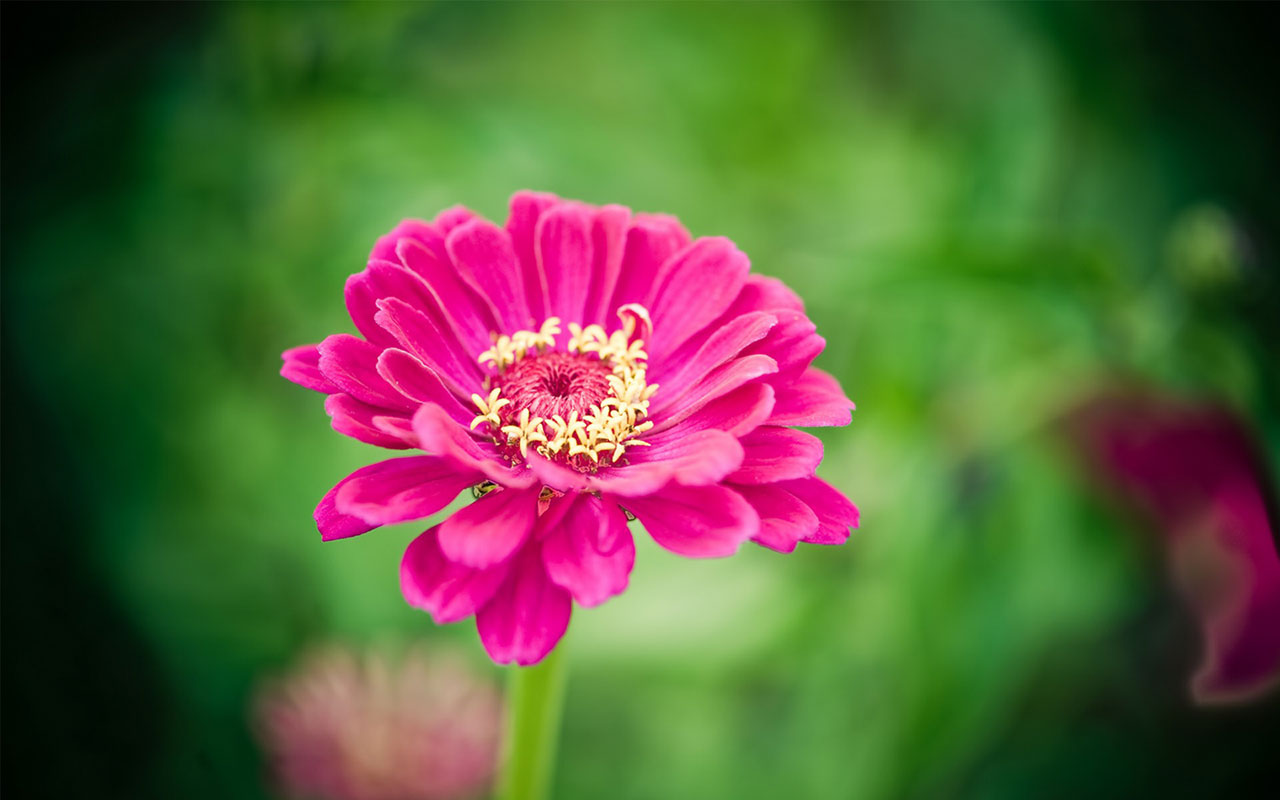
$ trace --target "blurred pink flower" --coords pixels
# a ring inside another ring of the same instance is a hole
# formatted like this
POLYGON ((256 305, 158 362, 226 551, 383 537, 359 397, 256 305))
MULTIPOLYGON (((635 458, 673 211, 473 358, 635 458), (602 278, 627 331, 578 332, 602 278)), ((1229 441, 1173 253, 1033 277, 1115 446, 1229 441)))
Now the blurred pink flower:
POLYGON ((310 654, 292 674, 263 685, 254 702, 254 724, 272 775, 281 790, 289 796, 330 800, 440 800, 478 797, 487 790, 494 771, 499 740, 501 703, 497 690, 454 657, 428 656, 424 650, 413 650, 398 660, 375 654, 359 655, 344 649, 333 647, 310 654))
POLYGON ((370 444, 433 453, 384 461, 358 470, 338 483, 315 510, 324 540, 354 536, 381 525, 428 517, 471 486, 480 498, 410 544, 400 570, 403 595, 442 624, 475 616, 482 642, 495 662, 537 663, 555 646, 567 628, 573 602, 592 607, 625 590, 636 553, 623 509, 638 518, 659 546, 689 557, 730 556, 746 539, 788 553, 800 542, 835 544, 845 541, 859 513, 844 495, 814 475, 824 451, 820 439, 791 427, 847 425, 852 407, 834 377, 810 365, 825 345, 796 295, 776 279, 749 274, 749 259, 725 237, 693 239, 675 219, 522 191, 514 196, 505 228, 457 207, 429 222, 407 220, 375 244, 367 268, 346 283, 346 305, 363 338, 341 334, 284 353, 284 377, 325 394, 334 429, 370 444))
POLYGON ((1205 656, 1192 681, 1192 692, 1198 702, 1209 703, 1246 699, 1269 689, 1280 676, 1280 558, 1277 554, 1274 519, 1275 502, 1259 452, 1243 423, 1233 414, 1220 408, 1190 405, 1154 395, 1116 394, 1097 398, 1077 412, 1074 421, 1079 443, 1109 484, 1159 526, 1168 543, 1171 568, 1179 586, 1198 617, 1204 637, 1205 656))

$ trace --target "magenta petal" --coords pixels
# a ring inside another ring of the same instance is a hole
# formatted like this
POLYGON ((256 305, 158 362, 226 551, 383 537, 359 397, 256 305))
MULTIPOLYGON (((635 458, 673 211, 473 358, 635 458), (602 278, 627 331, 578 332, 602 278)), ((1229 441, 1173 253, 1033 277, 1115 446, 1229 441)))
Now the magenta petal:
POLYGON ((803 312, 805 307, 799 297, 780 280, 766 276, 754 274, 748 275, 740 292, 725 316, 730 317, 753 311, 770 311, 787 310, 803 312))
POLYGON ((530 328, 535 324, 525 298, 524 277, 521 273, 510 238, 505 230, 485 220, 476 219, 459 226, 447 236, 447 246, 454 263, 463 277, 491 303, 496 320, 509 332, 530 328))
POLYGON ((825 347, 825 340, 815 333, 816 327, 802 312, 774 311, 779 323, 760 341, 748 349, 747 353, 763 353, 773 357, 778 364, 778 375, 771 380, 777 384, 785 384, 795 381, 825 347))
POLYGON ((707 337, 694 337, 688 341, 653 371, 654 377, 651 382, 659 383, 664 390, 678 396, 694 381, 742 353, 745 349, 766 336, 776 323, 776 318, 768 312, 752 312, 735 318, 720 326, 707 337))
POLYGON ((380 462, 378 469, 365 472, 358 471, 349 477, 335 497, 336 509, 344 515, 358 517, 373 525, 385 525, 427 517, 448 505, 464 489, 480 481, 483 476, 478 471, 461 468, 454 462, 438 456, 413 456, 380 462))
POLYGON ((655 542, 674 553, 690 557, 720 557, 734 554, 743 542, 757 535, 760 527, 759 517, 749 503, 736 493, 722 486, 688 487, 670 485, 652 495, 618 500, 638 518, 655 542))
POLYGON ((568 592, 550 580, 545 571, 537 547, 527 547, 517 559, 507 580, 493 597, 477 614, 477 628, 484 647, 494 661, 501 664, 515 662, 523 667, 540 662, 558 643, 567 629, 573 603, 568 592))
POLYGON ((806 477, 812 475, 821 461, 823 454, 822 442, 816 436, 788 428, 762 425, 740 439, 746 453, 742 465, 729 479, 735 483, 758 484, 806 477))
POLYGON ((686 435, 695 431, 713 428, 728 431, 739 438, 769 420, 775 404, 775 389, 764 382, 743 386, 709 403, 672 425, 659 425, 649 433, 650 438, 657 437, 671 430, 673 434, 686 435))
POLYGON ((537 516, 539 489, 506 489, 498 488, 450 516, 440 527, 439 539, 442 550, 450 560, 475 568, 488 568, 509 558, 529 536, 537 516))
POLYGON ((536 231, 536 253, 541 272, 546 276, 549 295, 549 315, 558 317, 564 322, 581 322, 583 315, 583 309, 590 285, 593 265, 592 214, 588 207, 574 203, 563 203, 545 212, 539 220, 536 231))
POLYGON ((405 351, 392 348, 383 352, 378 359, 377 370, 387 383, 416 404, 433 403, 445 409, 453 419, 461 425, 468 426, 476 415, 475 409, 464 404, 442 384, 438 376, 415 356, 405 351))
POLYGON ((472 615, 492 598, 509 573, 509 564, 502 564, 490 569, 480 570, 453 563, 444 557, 438 542, 439 525, 414 538, 407 548, 401 563, 400 576, 402 593, 408 604, 429 612, 436 624, 445 624, 458 621, 472 615))
POLYGON ((739 293, 750 267, 747 257, 728 239, 721 237, 706 237, 698 240, 675 256, 662 268, 663 274, 654 302, 650 308, 654 327, 654 341, 649 343, 650 356, 656 359, 674 350, 684 341, 721 315, 730 305, 739 293))
POLYGON ((533 484, 536 478, 529 469, 513 469, 505 458, 490 444, 477 442, 467 431, 450 418, 444 410, 432 404, 423 404, 413 418, 413 427, 422 449, 451 458, 463 465, 474 468, 484 473, 486 477, 508 488, 525 488, 533 484))
POLYGON ((813 367, 808 367, 797 380, 778 391, 776 404, 768 422, 772 425, 808 427, 848 425, 851 421, 854 403, 846 397, 836 379, 827 373, 813 367))
MULTIPOLYGON (((618 470, 624 473, 648 464, 661 464, 670 470, 673 479, 684 485, 706 485, 718 482, 739 468, 744 463, 744 448, 735 435, 718 429, 707 429, 691 433, 651 438, 651 447, 642 450, 635 448, 627 452, 633 464, 618 470)), ((605 472, 602 479, 607 480, 612 474, 605 472)))
POLYGON ((489 307, 462 279, 444 252, 443 240, 440 240, 439 255, 415 241, 405 240, 398 245, 397 254, 399 261, 422 278, 435 302, 433 320, 447 320, 447 327, 454 332, 470 357, 475 358, 490 346, 489 332, 497 328, 489 307))
POLYGON ((393 449, 407 449, 418 446, 411 430, 407 431, 409 436, 388 428, 381 422, 388 416, 399 412, 364 403, 344 393, 337 393, 326 398, 324 406, 331 419, 333 430, 368 444, 393 449))
POLYGON ((283 364, 279 374, 302 387, 327 394, 338 392, 340 388, 325 377, 319 367, 319 353, 317 345, 306 345, 285 350, 282 354, 283 364))
POLYGON ((560 501, 573 504, 544 539, 542 554, 543 562, 550 579, 569 591, 575 601, 585 607, 593 607, 625 590, 635 558, 635 549, 625 516, 616 504, 591 495, 575 495, 560 501))
POLYGON ((509 215, 506 225, 520 268, 530 313, 539 321, 548 317, 547 308, 548 284, 535 255, 535 231, 540 216, 560 201, 555 194, 527 191, 519 191, 512 196, 509 206, 509 215))
POLYGON ((425 283, 415 274, 397 262, 370 261, 365 270, 351 276, 347 281, 344 293, 348 311, 359 332, 371 343, 386 346, 393 345, 396 341, 376 320, 378 301, 388 298, 396 298, 425 313, 435 313, 435 302, 425 283))
POLYGON ((731 487, 750 503, 760 517, 760 532, 753 538, 757 543, 779 552, 792 552, 798 543, 814 536, 819 529, 819 520, 809 506, 778 484, 736 485, 731 487))
POLYGON ((325 495, 314 510, 314 518, 323 541, 328 541, 355 536, 371 530, 378 526, 366 522, 362 519, 339 512, 336 507, 336 496, 346 483, 367 470, 371 470, 381 465, 375 464, 356 471, 340 481, 325 495))
POLYGON ((443 235, 430 223, 416 219, 404 219, 392 231, 378 239, 370 254, 370 260, 397 262, 397 250, 402 240, 414 241, 429 248, 435 242, 443 245, 443 235))
POLYGON ((389 298, 378 301, 379 310, 376 317, 381 326, 392 333, 399 344, 420 358, 441 380, 448 389, 461 398, 466 398, 482 389, 483 374, 477 363, 467 358, 456 344, 426 315, 398 299, 389 298))
POLYGON ((663 215, 639 214, 632 218, 626 232, 622 265, 610 306, 614 310, 627 303, 639 303, 650 308, 656 288, 655 283, 662 265, 674 254, 689 244, 691 240, 688 233, 675 218, 663 215))
POLYGON ((694 384, 679 397, 666 398, 660 390, 652 402, 651 418, 660 419, 665 427, 673 427, 713 401, 757 379, 776 372, 776 365, 772 358, 757 354, 738 358, 714 370, 694 384))
POLYGON ((318 365, 327 379, 354 398, 368 404, 393 409, 410 410, 417 405, 388 384, 377 371, 377 362, 383 348, 348 334, 338 334, 327 337, 318 347, 319 357, 318 365))
POLYGON ((611 307, 622 266, 628 224, 631 217, 630 209, 617 205, 607 205, 595 211, 592 223, 592 250, 594 258, 591 288, 581 323, 585 325, 594 323, 603 324, 608 328, 614 320, 617 307, 611 307))
POLYGON ((778 485, 797 497, 812 509, 819 519, 818 531, 802 541, 817 544, 841 544, 849 538, 851 528, 857 528, 859 524, 859 511, 851 501, 835 488, 815 476, 782 482, 778 485))

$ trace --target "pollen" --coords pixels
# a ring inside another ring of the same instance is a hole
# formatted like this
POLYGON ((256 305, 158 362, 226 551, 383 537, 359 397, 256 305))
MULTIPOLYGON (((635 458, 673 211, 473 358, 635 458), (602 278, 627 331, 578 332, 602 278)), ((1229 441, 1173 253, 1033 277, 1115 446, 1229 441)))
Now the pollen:
POLYGON ((561 333, 560 318, 550 317, 535 331, 523 330, 507 335, 492 334, 492 346, 478 357, 479 363, 494 370, 487 380, 488 395, 473 394, 471 398, 478 412, 471 423, 471 429, 486 432, 515 461, 527 458, 530 451, 589 473, 624 460, 629 449, 650 445, 639 437, 655 425, 647 419, 651 400, 659 386, 646 381, 647 354, 642 336, 652 330, 646 308, 631 303, 618 310, 622 328, 608 333, 601 325, 566 324, 570 335, 563 349, 557 348, 556 337, 561 333))

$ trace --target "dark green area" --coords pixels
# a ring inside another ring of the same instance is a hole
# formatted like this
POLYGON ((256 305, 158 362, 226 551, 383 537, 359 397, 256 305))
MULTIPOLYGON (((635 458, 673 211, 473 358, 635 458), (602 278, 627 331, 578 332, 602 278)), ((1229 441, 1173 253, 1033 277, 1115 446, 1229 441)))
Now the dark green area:
POLYGON ((1050 5, 517 5, 497 4, 5 5, 3 25, 3 787, 11 797, 248 798, 267 792, 246 716, 252 687, 316 641, 448 641, 485 663, 469 625, 440 629, 401 602, 396 577, 400 552, 419 525, 321 545, 309 512, 331 483, 380 454, 330 431, 319 399, 276 376, 280 350, 349 328, 340 289, 378 236, 405 216, 428 216, 456 202, 501 219, 509 193, 525 187, 678 215, 695 234, 724 234, 802 295, 829 346, 818 364, 837 374, 859 406, 851 428, 827 432, 824 474, 862 506, 864 528, 848 545, 779 556, 753 547, 731 560, 687 563, 643 543, 628 594, 574 618, 571 671, 556 798, 1217 796, 1265 777, 1277 736, 1277 702, 1216 711, 1191 707, 1186 682, 1198 659, 1198 632, 1166 586, 1157 543, 1088 495, 1054 430, 1061 412, 1090 387, 1119 377, 1230 403, 1254 422, 1274 463, 1280 444, 1277 145, 1274 27, 1253 7, 1050 5))

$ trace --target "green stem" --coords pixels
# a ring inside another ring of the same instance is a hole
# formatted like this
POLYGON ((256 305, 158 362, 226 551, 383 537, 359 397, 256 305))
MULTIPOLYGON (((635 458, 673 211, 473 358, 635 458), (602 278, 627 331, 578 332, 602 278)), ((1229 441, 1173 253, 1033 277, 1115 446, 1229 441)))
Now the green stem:
POLYGON ((501 800, 544 800, 547 796, 555 763, 566 674, 565 645, 563 641, 540 663, 531 667, 513 667, 508 684, 506 731, 501 772, 497 796, 501 800))

